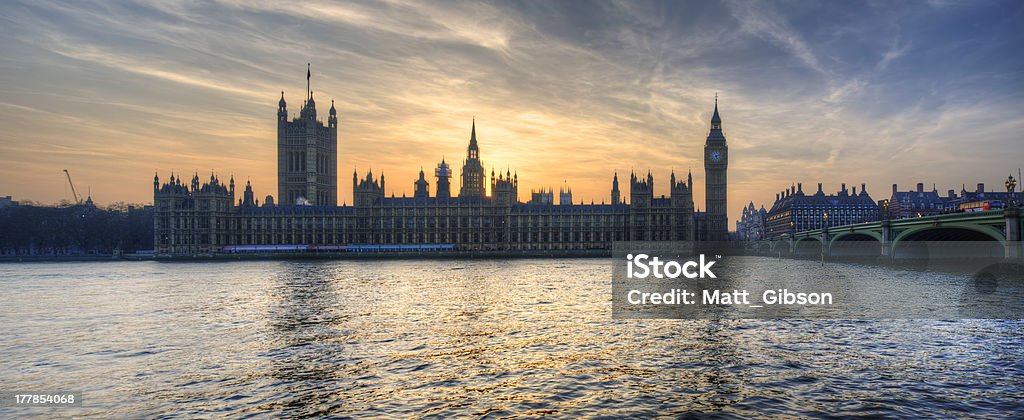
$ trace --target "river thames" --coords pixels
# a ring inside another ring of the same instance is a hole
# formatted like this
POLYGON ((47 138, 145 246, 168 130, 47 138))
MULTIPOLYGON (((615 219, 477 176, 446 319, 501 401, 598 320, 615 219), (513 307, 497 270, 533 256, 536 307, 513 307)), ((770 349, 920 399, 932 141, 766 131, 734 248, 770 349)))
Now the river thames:
MULTIPOLYGON (((1021 416, 1024 386, 1024 322, 1017 320, 668 320, 612 319, 610 259, 526 259, 518 260, 281 261, 182 263, 137 262, 0 264, 0 365, 0 391, 81 391, 82 407, 52 408, 0 407, 0 417, 18 416, 112 418, 139 417, 304 416, 561 416, 722 414, 741 416, 762 415, 1021 416)), ((814 262, 764 259, 765 270, 783 270, 814 262)), ((862 265, 832 264, 829 269, 852 278, 864 275, 862 265)))

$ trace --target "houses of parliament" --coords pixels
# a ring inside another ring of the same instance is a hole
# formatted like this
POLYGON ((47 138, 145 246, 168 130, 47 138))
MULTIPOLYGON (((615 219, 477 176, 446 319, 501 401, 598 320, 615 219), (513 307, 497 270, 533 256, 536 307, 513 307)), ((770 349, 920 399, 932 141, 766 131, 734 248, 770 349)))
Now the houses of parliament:
POLYGON ((260 204, 248 181, 238 197, 233 177, 224 183, 215 173, 201 181, 197 172, 189 180, 172 173, 166 183, 154 176, 154 242, 157 255, 166 257, 265 252, 436 251, 610 251, 615 241, 654 241, 727 240, 726 202, 728 151, 716 100, 704 151, 707 195, 706 212, 695 212, 691 173, 684 178, 671 174, 668 195, 655 195, 653 174, 631 173, 624 195, 617 173, 612 175, 609 202, 600 204, 572 203, 571 190, 563 189, 556 204, 551 190, 532 191, 530 201, 521 201, 517 173, 484 172, 474 119, 459 179, 460 187, 455 195, 452 188, 453 166, 443 159, 436 166, 430 179, 421 169, 411 197, 385 196, 385 174, 352 172, 353 204, 338 206, 338 114, 332 100, 326 123, 319 119, 312 91, 308 88, 298 116, 289 120, 283 91, 277 107, 277 155, 278 181, 277 200, 268 194, 260 204))

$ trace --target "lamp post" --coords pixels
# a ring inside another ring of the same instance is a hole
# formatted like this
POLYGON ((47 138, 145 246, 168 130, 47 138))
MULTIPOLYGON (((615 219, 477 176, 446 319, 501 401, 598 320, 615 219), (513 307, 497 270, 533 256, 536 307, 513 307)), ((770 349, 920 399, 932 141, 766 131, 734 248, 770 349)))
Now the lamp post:
POLYGON ((823 212, 824 225, 822 231, 821 254, 821 265, 824 266, 825 252, 828 241, 828 212, 823 212))
POLYGON ((1016 188, 1017 182, 1011 174, 1008 177, 1004 184, 1006 188, 1009 197, 1008 202, 1008 206, 1015 206, 1016 204, 1014 194, 1016 188))
POLYGON ((1005 248, 1005 257, 1009 259, 1020 260, 1024 255, 1024 245, 1022 245, 1022 225, 1020 221, 1020 209, 1014 201, 1013 193, 1018 182, 1010 175, 1004 184, 1007 190, 1009 197, 1007 206, 1004 210, 1006 243, 1005 248))

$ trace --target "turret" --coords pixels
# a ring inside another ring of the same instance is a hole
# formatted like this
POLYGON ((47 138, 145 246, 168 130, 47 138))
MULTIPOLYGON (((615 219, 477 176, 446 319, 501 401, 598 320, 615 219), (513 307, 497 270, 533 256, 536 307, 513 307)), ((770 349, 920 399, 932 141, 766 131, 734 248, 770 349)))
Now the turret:
POLYGON ((422 168, 419 173, 419 177, 414 183, 414 198, 425 198, 429 197, 429 184, 425 178, 425 174, 422 168))
POLYGON ((633 207, 649 207, 653 196, 653 176, 649 170, 647 179, 645 180, 638 177, 633 173, 631 174, 630 197, 630 205, 633 207))
POLYGON ((328 127, 333 128, 337 128, 337 111, 334 104, 333 98, 331 102, 331 107, 329 111, 328 127))
POLYGON ((254 198, 254 193, 251 186, 251 182, 247 180, 246 187, 243 193, 243 199, 242 206, 247 207, 256 207, 256 202, 254 198))
POLYGON ((447 199, 451 197, 450 180, 452 172, 448 164, 447 164, 443 158, 442 161, 435 170, 436 182, 436 197, 440 199, 447 199))
POLYGON ((278 124, 283 125, 287 120, 287 107, 286 102, 284 96, 284 91, 281 91, 281 97, 279 101, 278 115, 278 124))
POLYGON ((613 205, 619 204, 621 199, 620 194, 619 186, 619 182, 617 176, 617 172, 615 172, 613 179, 611 194, 611 201, 613 205))

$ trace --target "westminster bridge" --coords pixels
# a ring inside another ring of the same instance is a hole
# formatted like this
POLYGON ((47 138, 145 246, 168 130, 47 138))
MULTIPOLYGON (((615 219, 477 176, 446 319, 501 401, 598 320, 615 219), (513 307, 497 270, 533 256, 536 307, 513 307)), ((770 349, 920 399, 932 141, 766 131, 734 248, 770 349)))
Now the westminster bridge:
POLYGON ((771 255, 831 258, 836 257, 898 259, 927 257, 925 247, 930 245, 934 252, 935 244, 948 243, 947 251, 963 258, 980 257, 1001 257, 1013 261, 1024 261, 1021 238, 1023 229, 1020 206, 1003 209, 966 213, 956 213, 914 218, 886 220, 825 228, 787 234, 771 240, 755 242, 750 245, 755 251, 771 255))

